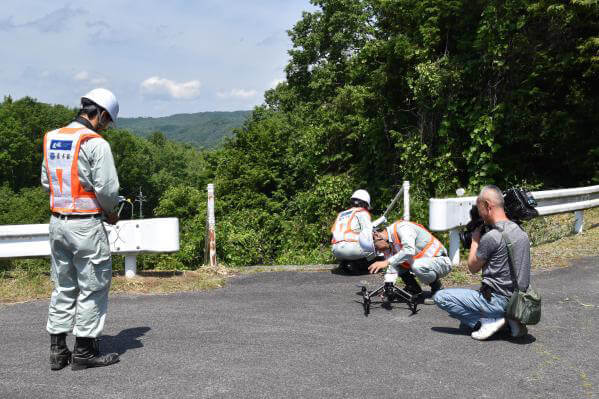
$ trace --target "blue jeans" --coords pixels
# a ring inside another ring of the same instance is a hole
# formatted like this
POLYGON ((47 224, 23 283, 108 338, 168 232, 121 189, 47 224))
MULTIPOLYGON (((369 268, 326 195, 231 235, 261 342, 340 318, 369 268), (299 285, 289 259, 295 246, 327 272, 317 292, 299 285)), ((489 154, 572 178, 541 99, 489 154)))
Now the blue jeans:
POLYGON ((459 320, 473 329, 477 322, 483 318, 500 318, 505 316, 505 312, 508 302, 508 298, 502 295, 492 294, 491 301, 487 301, 479 291, 470 289, 457 288, 441 289, 436 293, 433 298, 436 305, 442 309, 448 312, 450 316, 459 320))

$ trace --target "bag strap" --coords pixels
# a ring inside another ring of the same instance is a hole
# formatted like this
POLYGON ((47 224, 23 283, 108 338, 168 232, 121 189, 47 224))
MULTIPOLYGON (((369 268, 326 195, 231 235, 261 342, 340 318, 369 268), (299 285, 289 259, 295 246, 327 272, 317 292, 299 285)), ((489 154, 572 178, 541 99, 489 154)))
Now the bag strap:
POLYGON ((512 280, 514 292, 515 293, 519 290, 517 276, 513 263, 513 244, 512 242, 502 227, 497 229, 501 232, 503 238, 506 243, 508 254, 508 263, 510 267, 510 273, 512 280))

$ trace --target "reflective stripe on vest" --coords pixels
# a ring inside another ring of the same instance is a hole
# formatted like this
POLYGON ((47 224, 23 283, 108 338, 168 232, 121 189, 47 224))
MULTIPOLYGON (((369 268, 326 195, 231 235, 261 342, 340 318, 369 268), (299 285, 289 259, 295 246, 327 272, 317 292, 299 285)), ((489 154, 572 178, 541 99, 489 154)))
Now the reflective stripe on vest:
POLYGON ((443 247, 442 243, 435 237, 423 226, 419 224, 413 222, 405 221, 400 221, 393 224, 394 225, 393 232, 394 240, 393 245, 397 252, 401 251, 402 247, 401 241, 398 232, 398 223, 409 223, 413 225, 417 226, 429 234, 430 238, 426 245, 416 254, 412 258, 411 262, 403 262, 401 265, 403 268, 410 269, 414 259, 418 259, 424 257, 436 257, 443 247))
POLYGON ((86 128, 78 127, 74 128, 62 128, 47 133, 44 137, 44 160, 46 167, 50 189, 50 211, 65 214, 100 213, 102 209, 94 192, 86 192, 79 179, 78 168, 78 158, 81 143, 92 138, 100 138, 101 136, 86 128))
POLYGON ((331 242, 333 244, 344 241, 349 242, 358 242, 359 232, 354 232, 351 228, 351 223, 353 219, 358 212, 365 211, 370 215, 365 208, 352 208, 343 212, 339 213, 334 224, 331 229, 331 232, 333 235, 331 242))

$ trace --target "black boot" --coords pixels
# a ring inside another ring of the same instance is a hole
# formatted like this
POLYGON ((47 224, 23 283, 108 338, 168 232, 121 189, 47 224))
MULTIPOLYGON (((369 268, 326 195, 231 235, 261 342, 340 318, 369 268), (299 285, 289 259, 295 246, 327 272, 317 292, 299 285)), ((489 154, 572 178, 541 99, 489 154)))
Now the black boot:
POLYGON ((370 266, 371 262, 370 262, 365 258, 361 258, 363 259, 359 259, 349 262, 349 264, 350 268, 353 274, 357 275, 368 274, 368 267, 370 266))
POLYGON ((435 295, 435 293, 443 288, 441 281, 438 279, 436 280, 430 284, 431 290, 431 297, 435 295))
POLYGON ((66 332, 61 334, 50 334, 51 342, 51 351, 50 358, 51 370, 59 370, 67 366, 71 361, 71 357, 72 353, 68 348, 66 344, 66 332))
POLYGON ((419 284, 416 280, 413 274, 409 272, 408 272, 406 273, 405 273, 400 276, 405 285, 404 290, 413 295, 419 295, 423 292, 419 284))
POLYGON ((351 270, 350 268, 349 261, 343 260, 339 263, 338 268, 338 272, 340 272, 342 274, 351 274, 351 270))
POLYGON ((71 370, 80 370, 93 367, 101 367, 110 365, 118 362, 119 358, 118 354, 112 353, 102 356, 99 353, 99 349, 98 340, 94 338, 90 338, 77 337, 73 353, 71 370))

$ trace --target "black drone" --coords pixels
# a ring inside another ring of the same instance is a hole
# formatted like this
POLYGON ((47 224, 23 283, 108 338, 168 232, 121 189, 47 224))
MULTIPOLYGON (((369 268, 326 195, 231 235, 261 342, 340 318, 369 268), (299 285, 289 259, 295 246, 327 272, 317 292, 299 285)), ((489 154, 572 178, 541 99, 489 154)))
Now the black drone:
POLYGON ((396 287, 392 282, 385 282, 385 283, 372 291, 368 291, 365 285, 357 285, 361 288, 362 302, 365 316, 369 315, 372 301, 372 297, 379 295, 382 297, 382 307, 386 309, 392 309, 392 303, 406 303, 413 314, 417 313, 417 306, 420 295, 414 295, 401 288, 396 287))

